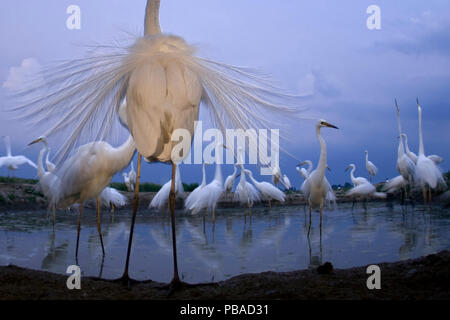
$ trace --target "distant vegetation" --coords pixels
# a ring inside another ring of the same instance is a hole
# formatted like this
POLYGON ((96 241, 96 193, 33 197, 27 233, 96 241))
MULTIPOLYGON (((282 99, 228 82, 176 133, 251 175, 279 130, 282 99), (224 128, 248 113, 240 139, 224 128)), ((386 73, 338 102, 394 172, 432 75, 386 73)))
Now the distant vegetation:
POLYGON ((12 177, 4 177, 0 176, 0 183, 9 183, 28 184, 37 184, 39 181, 36 179, 28 179, 12 177))

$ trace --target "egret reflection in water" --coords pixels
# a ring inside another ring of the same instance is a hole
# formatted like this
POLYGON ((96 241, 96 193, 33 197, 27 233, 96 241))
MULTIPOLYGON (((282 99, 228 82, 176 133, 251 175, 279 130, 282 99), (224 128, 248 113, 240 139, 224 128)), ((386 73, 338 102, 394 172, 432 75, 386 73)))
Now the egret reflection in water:
MULTIPOLYGON (((318 224, 319 216, 313 216, 313 223, 308 237, 309 221, 305 221, 303 206, 275 207, 269 211, 264 208, 254 208, 252 218, 245 220, 242 209, 218 209, 214 228, 210 218, 203 222, 203 217, 177 212, 177 236, 179 241, 181 266, 180 275, 185 281, 194 282, 220 281, 239 274, 269 271, 289 271, 316 267, 329 260, 336 269, 419 257, 450 248, 450 222, 448 209, 434 208, 432 212, 420 210, 420 206, 413 210, 403 211, 400 205, 389 207, 381 203, 371 203, 368 210, 358 209, 352 210, 350 204, 340 204, 335 211, 326 211, 323 217, 322 236, 318 224)), ((67 266, 75 263, 74 231, 77 213, 69 213, 58 215, 54 234, 51 222, 46 219, 46 211, 38 212, 6 212, 0 214, 0 265, 12 264, 29 268, 65 274, 67 266)), ((87 209, 85 231, 80 240, 81 251, 78 261, 84 276, 92 276, 113 279, 121 275, 124 259, 123 252, 127 243, 130 211, 126 210, 116 210, 114 223, 107 214, 103 216, 104 243, 108 252, 103 261, 96 228, 96 211, 87 209)), ((133 263, 130 272, 132 277, 140 280, 149 279, 166 282, 170 280, 172 274, 170 266, 172 254, 170 224, 166 214, 153 214, 142 212, 137 216, 135 234, 136 240, 131 256, 133 263)))

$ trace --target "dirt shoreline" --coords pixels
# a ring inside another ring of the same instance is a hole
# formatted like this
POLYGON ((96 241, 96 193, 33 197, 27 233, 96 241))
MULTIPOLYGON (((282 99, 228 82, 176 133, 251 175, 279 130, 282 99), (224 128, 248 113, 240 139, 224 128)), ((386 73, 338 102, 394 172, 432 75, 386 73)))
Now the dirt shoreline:
POLYGON ((0 300, 65 300, 114 299, 126 300, 133 299, 147 299, 160 300, 173 299, 214 300, 285 299, 290 300, 295 299, 320 300, 327 299, 350 300, 370 299, 383 300, 387 299, 404 300, 449 299, 450 281, 450 251, 442 251, 425 257, 390 263, 378 263, 381 270, 381 290, 369 290, 366 286, 367 277, 366 266, 346 269, 336 269, 328 274, 319 274, 317 270, 303 270, 288 272, 265 272, 257 274, 243 274, 218 283, 200 285, 190 288, 184 288, 168 296, 169 291, 162 283, 150 282, 134 284, 129 288, 120 283, 87 277, 81 279, 81 290, 67 290, 66 283, 68 275, 62 275, 12 266, 0 267, 0 300))
MULTIPOLYGON (((4 183, 0 183, 0 210, 40 210, 47 209, 48 205, 48 201, 39 190, 37 185, 22 183, 12 184, 4 183)), ((286 205, 302 205, 306 204, 304 196, 299 192, 290 191, 287 195, 284 204, 277 201, 272 201, 271 205, 275 206, 286 205)), ((233 193, 224 193, 221 197, 218 204, 218 208, 227 208, 242 207, 239 203, 234 201, 233 197, 233 193)), ((139 209, 148 209, 148 205, 156 194, 156 192, 139 192, 139 209)), ((353 199, 345 195, 343 191, 335 191, 337 203, 351 202, 353 199)), ((130 192, 120 192, 128 198, 128 204, 122 209, 131 209, 134 197, 134 193, 130 192)), ((255 202, 254 207, 268 207, 269 203, 265 201, 256 203, 255 202)), ((85 204, 85 207, 95 207, 95 202, 91 201, 85 204)), ((177 202, 177 209, 183 209, 183 203, 181 200, 177 202)), ((389 195, 387 201, 391 201, 397 198, 397 195, 389 195)), ((372 199, 371 202, 375 202, 386 201, 381 199, 372 199)))

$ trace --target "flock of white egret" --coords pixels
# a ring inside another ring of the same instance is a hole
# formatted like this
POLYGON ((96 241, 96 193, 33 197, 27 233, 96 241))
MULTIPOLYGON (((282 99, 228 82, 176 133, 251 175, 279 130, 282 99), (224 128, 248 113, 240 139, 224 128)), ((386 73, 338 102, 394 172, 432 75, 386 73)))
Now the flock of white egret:
MULTIPOLYGON (((38 165, 22 156, 13 157, 9 148, 7 157, 0 158, 0 166, 5 165, 12 169, 25 162, 37 169, 40 185, 53 211, 78 205, 79 211, 76 254, 77 256, 83 208, 85 201, 95 199, 97 203, 97 227, 103 250, 103 244, 100 220, 100 204, 121 206, 127 200, 108 186, 113 176, 128 167, 137 149, 137 169, 123 175, 128 191, 134 191, 133 211, 124 273, 121 279, 129 283, 128 271, 134 227, 139 200, 139 185, 142 155, 147 162, 163 162, 172 164, 172 177, 153 198, 149 207, 169 210, 171 219, 174 271, 171 285, 176 287, 182 284, 178 274, 175 225, 175 201, 177 197, 184 199, 185 208, 193 213, 210 212, 214 221, 216 208, 222 194, 233 190, 235 180, 239 177, 234 192, 234 199, 250 210, 257 200, 285 202, 285 194, 277 186, 280 182, 289 190, 292 184, 286 175, 282 175, 278 165, 273 168, 273 183, 257 181, 243 164, 235 164, 233 173, 223 181, 221 166, 216 158, 216 171, 212 181, 207 184, 204 163, 202 183, 186 197, 183 189, 178 162, 171 158, 174 143, 171 139, 173 131, 179 128, 187 129, 193 137, 194 123, 198 119, 200 102, 208 110, 219 129, 236 128, 240 129, 273 127, 273 115, 288 117, 297 113, 296 109, 288 107, 288 97, 267 84, 266 79, 248 69, 229 65, 198 57, 194 49, 180 37, 162 33, 159 21, 160 0, 147 0, 145 20, 145 35, 136 38, 134 45, 109 53, 98 53, 85 59, 78 59, 58 66, 46 73, 46 94, 19 107, 34 124, 42 124, 42 114, 47 115, 55 123, 43 136, 31 143, 43 142, 44 148, 39 152, 38 165), (49 137, 68 129, 69 135, 60 151, 56 166, 49 161, 49 149, 45 136, 49 137), (117 148, 102 140, 108 136, 117 118, 129 132, 128 139, 117 148), (95 137, 92 142, 76 147, 85 136, 95 137), (44 168, 43 159, 45 151, 47 155, 44 168)), ((420 150, 414 161, 408 148, 405 154, 399 118, 399 158, 397 164, 402 179, 396 177, 386 184, 386 191, 416 183, 426 191, 434 188, 444 179, 435 163, 437 158, 424 156, 421 123, 421 109, 418 103, 420 150)), ((321 128, 338 128, 324 120, 319 120, 316 125, 316 133, 321 149, 319 162, 314 170, 311 161, 305 161, 296 168, 304 180, 301 189, 309 205, 310 221, 312 207, 318 207, 320 212, 320 226, 322 226, 322 211, 324 204, 335 202, 336 196, 324 174, 328 166, 326 144, 321 135, 321 128), (302 168, 307 163, 308 169, 302 168)), ((347 194, 364 197, 383 197, 367 179, 354 176, 355 167, 352 163, 351 177, 354 187, 347 194)), ((369 159, 366 150, 366 167, 372 180, 378 169, 369 159)), ((241 158, 244 150, 238 150, 241 158)))

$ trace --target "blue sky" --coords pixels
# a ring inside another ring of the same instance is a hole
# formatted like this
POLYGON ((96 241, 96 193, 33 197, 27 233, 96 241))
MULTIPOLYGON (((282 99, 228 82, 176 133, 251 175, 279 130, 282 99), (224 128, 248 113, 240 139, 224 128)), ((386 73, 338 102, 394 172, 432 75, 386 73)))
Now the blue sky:
MULTIPOLYGON (((442 0, 422 1, 319 1, 193 0, 187 1, 161 0, 161 24, 164 32, 180 35, 190 43, 199 46, 199 55, 232 64, 256 67, 272 75, 277 82, 291 93, 303 95, 301 106, 306 108, 304 115, 309 118, 323 118, 338 126, 339 130, 322 130, 328 146, 329 180, 334 184, 350 180, 344 169, 350 163, 356 163, 358 176, 367 176, 364 163, 364 150, 369 150, 370 159, 380 168, 375 181, 381 181, 398 174, 395 167, 397 152, 397 127, 395 115, 394 98, 398 99, 401 110, 403 130, 408 134, 411 149, 417 153, 418 143, 416 96, 420 98, 423 110, 423 123, 425 150, 427 154, 438 154, 446 159, 442 165, 444 171, 449 170, 450 154, 450 138, 446 131, 450 124, 450 2, 442 0), (370 30, 366 27, 367 7, 374 4, 381 8, 381 30, 370 30)), ((36 161, 39 147, 25 148, 27 143, 41 134, 39 128, 31 130, 4 111, 9 103, 5 96, 11 87, 20 86, 22 73, 56 60, 82 56, 86 45, 108 43, 126 37, 125 32, 140 33, 143 29, 145 0, 126 1, 122 0, 71 1, 53 0, 30 1, 22 0, 3 0, 0 4, 0 37, 2 45, 0 64, 0 135, 10 135, 13 143, 13 153, 21 153, 36 161), (66 8, 73 3, 81 8, 81 30, 66 29, 66 8)), ((297 128, 291 132, 292 141, 284 145, 299 159, 310 159, 317 163, 319 151, 312 120, 300 120, 297 128)), ((161 163, 144 166, 143 180, 162 183, 170 179, 170 167, 161 163)), ((296 187, 300 185, 301 179, 295 170, 296 161, 281 155, 280 166, 296 187)), ((201 181, 201 167, 191 165, 182 167, 181 172, 184 182, 201 181)), ((22 167, 14 174, 18 176, 31 177, 36 175, 34 169, 22 167)), ((232 172, 232 166, 224 166, 224 175, 232 172)), ((212 177, 214 168, 208 168, 209 181, 212 177)), ((0 175, 7 175, 6 168, 0 168, 0 175)))

